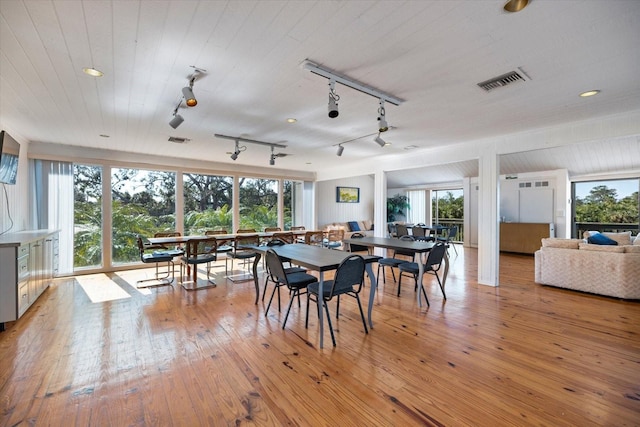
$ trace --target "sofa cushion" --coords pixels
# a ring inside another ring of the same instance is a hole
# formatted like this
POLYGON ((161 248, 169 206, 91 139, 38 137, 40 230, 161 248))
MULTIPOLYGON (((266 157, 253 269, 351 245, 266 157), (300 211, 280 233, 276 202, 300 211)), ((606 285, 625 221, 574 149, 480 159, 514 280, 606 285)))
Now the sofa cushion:
POLYGON ((618 245, 618 242, 608 237, 601 233, 597 233, 588 237, 587 241, 589 244, 602 245, 618 245))
POLYGON ((640 234, 638 234, 635 239, 633 243, 633 245, 640 245, 640 234))
POLYGON ((357 221, 348 221, 349 231, 354 232, 361 231, 357 221))
POLYGON ((627 246, 623 246, 625 254, 626 253, 640 253, 640 245, 625 245, 627 246))
POLYGON ((631 239, 631 230, 626 232, 615 233, 611 232, 602 232, 601 234, 611 239, 616 241, 619 245, 630 245, 632 244, 631 239))
POLYGON ((572 249, 578 249, 580 243, 584 241, 581 239, 574 239, 552 238, 542 238, 542 246, 545 247, 561 248, 572 249))
POLYGON ((579 244, 579 250, 592 251, 603 252, 624 253, 625 251, 624 246, 604 245, 584 243, 579 244))
POLYGON ((364 229, 367 230, 371 230, 373 229, 373 225, 371 221, 367 220, 365 220, 364 222, 363 220, 364 229))

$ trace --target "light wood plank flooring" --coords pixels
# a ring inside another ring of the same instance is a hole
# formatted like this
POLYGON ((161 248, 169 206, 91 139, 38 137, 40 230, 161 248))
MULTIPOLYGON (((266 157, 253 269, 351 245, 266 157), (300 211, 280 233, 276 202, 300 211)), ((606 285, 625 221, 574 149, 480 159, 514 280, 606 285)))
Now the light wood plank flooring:
MULTIPOLYGON (((375 328, 365 335, 354 299, 342 298, 339 321, 334 321, 338 344, 333 348, 327 329, 324 349, 319 349, 317 315, 311 312, 309 330, 304 327, 305 304, 293 308, 285 331, 275 302, 265 318, 265 303, 254 304, 253 283, 220 282, 216 288, 189 293, 177 285, 138 291, 131 285, 145 270, 107 275, 131 297, 93 304, 76 278, 57 280, 19 322, 8 323, 0 336, 0 425, 103 426, 225 426, 229 425, 292 426, 461 426, 545 425, 550 426, 640 425, 640 302, 618 300, 536 285, 533 280, 533 257, 502 254, 500 288, 477 285, 477 250, 458 248, 459 256, 453 255, 446 302, 432 276, 426 276, 431 307, 418 310, 412 283, 404 280, 400 299, 390 276, 377 294, 373 316, 375 328)), ((329 307, 335 320, 335 300, 329 307)), ((368 287, 363 294, 363 304, 368 300, 368 287)))

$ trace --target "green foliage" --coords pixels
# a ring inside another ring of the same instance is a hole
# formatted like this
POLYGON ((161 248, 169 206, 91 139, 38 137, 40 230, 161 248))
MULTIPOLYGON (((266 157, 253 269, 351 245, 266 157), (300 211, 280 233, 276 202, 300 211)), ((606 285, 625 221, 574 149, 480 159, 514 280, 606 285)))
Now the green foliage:
POLYGON ((464 218, 464 196, 455 197, 451 191, 446 191, 445 196, 438 199, 438 211, 436 217, 440 219, 460 219, 464 218))
POLYGON ((191 211, 186 214, 184 219, 186 235, 202 235, 207 230, 224 229, 232 233, 232 213, 229 209, 229 205, 225 205, 220 208, 213 210, 209 209, 201 212, 197 211, 191 211))
POLYGON ((631 195, 617 201, 617 190, 608 188, 606 185, 600 185, 592 188, 589 195, 582 199, 577 197, 575 201, 576 218, 576 222, 610 223, 625 224, 638 224, 638 219, 639 205, 638 192, 635 192, 631 195))

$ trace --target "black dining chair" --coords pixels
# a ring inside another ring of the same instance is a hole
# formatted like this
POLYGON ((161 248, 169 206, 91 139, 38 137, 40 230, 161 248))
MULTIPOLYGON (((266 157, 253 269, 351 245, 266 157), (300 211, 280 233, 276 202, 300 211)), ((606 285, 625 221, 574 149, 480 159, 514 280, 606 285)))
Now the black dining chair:
POLYGON ((276 285, 272 294, 267 308, 265 311, 265 317, 267 313, 276 290, 281 286, 286 286, 290 292, 290 299, 285 317, 281 329, 285 329, 286 324, 291 308, 294 299, 307 292, 307 287, 313 283, 317 283, 318 279, 314 276, 303 272, 294 272, 287 274, 284 267, 281 259, 273 249, 267 249, 265 255, 267 266, 269 273, 273 278, 276 285))
MULTIPOLYGON (((438 272, 442 264, 447 249, 445 242, 436 242, 429 252, 426 263, 423 266, 424 273, 427 273, 435 275, 439 284, 445 300, 446 300, 446 295, 441 281, 438 272)), ((398 268, 400 272, 398 283, 398 291, 397 296, 400 296, 401 288, 401 283, 403 275, 410 275, 414 280, 416 289, 417 287, 419 268, 418 263, 414 262, 401 264, 398 268)), ((424 286, 422 286, 422 291, 428 306, 429 306, 429 301, 424 286)))
POLYGON ((458 254, 457 249, 454 244, 453 239, 457 236, 458 232, 458 226, 452 226, 447 229, 445 234, 442 236, 437 238, 438 241, 443 242, 447 245, 447 249, 451 247, 453 247, 453 248, 457 256, 458 254))
MULTIPOLYGON (((281 311, 281 305, 280 288, 283 284, 278 283, 277 279, 271 273, 265 257, 265 278, 262 301, 264 301, 269 281, 274 283, 275 286, 270 300, 265 312, 265 317, 267 314, 273 298, 273 293, 277 291, 278 295, 278 311, 281 311)), ((283 246, 290 243, 275 237, 274 236, 267 244, 268 247, 283 246)), ((295 266, 285 267, 285 274, 300 272, 306 273, 307 269, 295 266)), ((290 259, 286 258, 280 257, 281 261, 290 263, 290 259)))
MULTIPOLYGON (((243 235, 237 235, 234 241, 233 250, 227 253, 227 256, 225 260, 225 274, 228 274, 227 260, 231 259, 231 270, 233 273, 233 268, 234 260, 236 259, 243 262, 244 270, 249 274, 248 279, 252 278, 252 274, 249 265, 249 261, 255 258, 256 254, 255 250, 248 247, 251 246, 258 246, 260 243, 258 234, 247 234, 243 235)), ((244 230, 238 230, 239 233, 244 230)))
POLYGON ((173 258, 180 254, 177 251, 150 245, 145 246, 143 236, 137 236, 137 244, 139 251, 140 261, 146 264, 155 264, 155 273, 154 278, 138 280, 136 283, 136 287, 140 288, 145 286, 138 286, 138 284, 146 282, 157 282, 146 286, 151 286, 171 285, 175 277, 174 274, 174 267, 173 258), (161 272, 158 265, 163 263, 167 263, 167 268, 166 272, 161 272), (160 275, 164 273, 164 277, 160 275))
MULTIPOLYGON (((395 284, 396 280, 394 269, 398 268, 399 265, 405 263, 410 262, 414 259, 414 254, 412 251, 402 250, 393 250, 393 255, 390 257, 382 258, 378 260, 378 266, 376 280, 376 286, 378 286, 381 270, 382 269, 383 284, 386 284, 386 279, 385 268, 387 267, 391 269, 393 279, 395 284), (398 258, 399 255, 403 258, 398 258)), ((404 235, 399 238, 401 240, 412 241, 416 240, 412 236, 408 235, 404 235)))
POLYGON ((211 237, 204 239, 191 239, 186 242, 186 253, 181 257, 180 272, 180 277, 183 278, 185 277, 183 270, 189 275, 191 269, 193 269, 193 278, 192 276, 193 285, 191 288, 185 285, 183 279, 183 287, 188 290, 203 289, 209 287, 215 287, 216 284, 211 277, 210 272, 212 267, 211 264, 217 260, 218 246, 216 237, 211 237), (197 270, 199 264, 206 264, 207 286, 198 286, 197 270))
POLYGON ((305 328, 308 328, 309 306, 311 300, 318 303, 319 297, 323 299, 327 318, 333 343, 336 347, 336 341, 327 302, 337 296, 336 319, 339 317, 340 295, 347 295, 355 298, 360 312, 363 325, 366 334, 368 334, 368 330, 359 295, 364 282, 365 262, 362 256, 354 254, 343 260, 337 269, 333 280, 328 280, 323 283, 323 295, 319 296, 319 282, 312 283, 308 286, 307 295, 307 311, 306 315, 305 328))

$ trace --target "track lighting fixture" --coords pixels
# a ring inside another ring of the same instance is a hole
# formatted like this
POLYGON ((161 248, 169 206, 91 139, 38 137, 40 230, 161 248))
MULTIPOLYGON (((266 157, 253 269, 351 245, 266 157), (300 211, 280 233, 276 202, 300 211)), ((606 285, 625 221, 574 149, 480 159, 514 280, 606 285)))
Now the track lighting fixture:
POLYGON ((182 102, 182 100, 181 99, 179 104, 178 104, 173 112, 173 117, 169 123, 170 126, 174 129, 176 129, 184 120, 184 119, 181 115, 177 113, 180 106, 182 102))
POLYGON ((269 146, 271 149, 270 161, 270 165, 274 165, 276 157, 283 157, 289 155, 285 153, 274 153, 274 147, 283 148, 287 148, 287 145, 282 144, 265 142, 248 139, 240 137, 235 137, 224 135, 219 134, 215 134, 216 137, 226 139, 235 140, 235 151, 231 155, 231 159, 235 161, 238 157, 241 152, 246 150, 248 148, 245 146, 239 146, 240 141, 258 145, 269 146))
POLYGON ((328 118, 334 118, 338 117, 339 113, 338 108, 338 102, 340 98, 335 91, 335 79, 330 79, 329 85, 330 89, 329 93, 328 114, 328 118))
POLYGON ((197 105, 197 99, 196 99, 192 89, 193 85, 194 79, 191 79, 190 84, 191 85, 183 87, 182 92, 185 99, 185 102, 188 107, 193 107, 197 105))
POLYGON ((381 138, 380 135, 379 133, 374 140, 376 143, 382 147, 384 147, 389 144, 381 138))
POLYGON ((338 146, 337 152, 337 156, 342 156, 344 149, 344 145, 343 147, 340 143, 338 146))
POLYGON ((386 132, 389 128, 387 123, 386 120, 384 104, 384 100, 381 98, 379 103, 379 107, 378 112, 379 113, 378 120, 379 132, 386 132))
POLYGON ((239 146, 239 142, 237 139, 235 142, 235 151, 230 155, 231 159, 235 161, 238 157, 239 155, 242 151, 246 150, 246 147, 241 147, 239 146))
POLYGON ((530 0, 509 0, 503 7, 505 11, 510 12, 518 12, 525 8, 530 0))
POLYGON ((272 166, 275 165, 275 161, 274 146, 271 146, 271 152, 269 164, 272 166))

